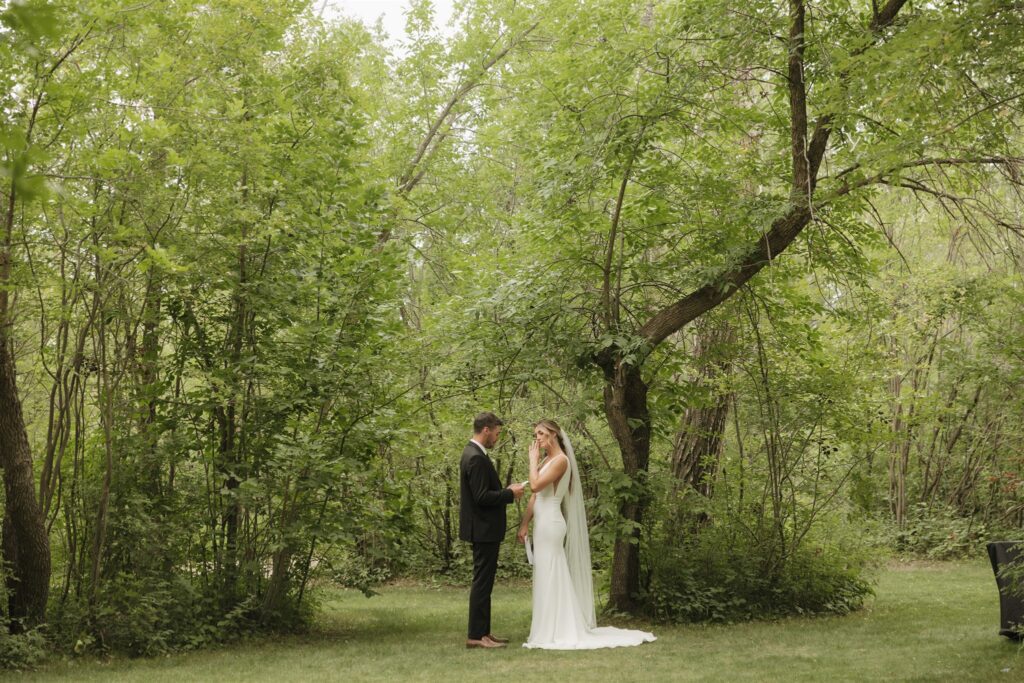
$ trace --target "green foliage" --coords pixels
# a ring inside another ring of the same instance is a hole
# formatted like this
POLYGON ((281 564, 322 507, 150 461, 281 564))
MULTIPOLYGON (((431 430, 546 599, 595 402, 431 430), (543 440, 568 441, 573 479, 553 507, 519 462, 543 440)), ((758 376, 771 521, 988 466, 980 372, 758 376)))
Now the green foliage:
POLYGON ((203 588, 180 576, 152 572, 144 575, 121 574, 106 581, 94 607, 82 600, 69 600, 63 603, 51 620, 52 640, 57 649, 70 656, 112 655, 153 656, 208 647, 267 631, 280 633, 304 631, 311 622, 316 602, 308 599, 300 608, 291 607, 274 611, 274 622, 268 624, 262 615, 258 597, 250 596, 224 611, 222 596, 212 587, 203 588))
POLYGON ((36 628, 19 634, 10 634, 7 629, 0 629, 0 671, 6 670, 21 671, 34 669, 45 662, 50 653, 50 646, 43 627, 36 628))
POLYGON ((873 589, 860 568, 836 559, 835 549, 803 548, 787 562, 785 571, 765 575, 764 568, 767 558, 754 547, 730 547, 731 535, 725 535, 729 540, 710 538, 715 532, 704 530, 700 543, 670 548, 661 547, 653 563, 651 581, 640 597, 646 611, 655 619, 684 622, 726 622, 794 615, 830 614, 844 615, 861 608, 873 589))
POLYGON ((955 510, 945 507, 930 507, 922 503, 913 507, 903 528, 892 531, 892 545, 897 552, 930 559, 943 560, 980 556, 984 554, 986 541, 993 540, 993 533, 983 519, 962 516, 955 510))
POLYGON ((695 494, 679 499, 678 508, 667 513, 674 523, 656 524, 644 561, 650 578, 640 597, 645 610, 654 618, 671 621, 735 621, 791 615, 824 614, 846 614, 860 608, 874 590, 867 575, 876 554, 869 550, 865 539, 849 530, 849 520, 832 514, 815 525, 814 532, 793 549, 785 547, 774 534, 758 531, 772 529, 772 520, 751 515, 736 517, 716 505, 709 508, 694 502, 695 494))
MULTIPOLYGON (((1018 6, 1001 0, 904 6, 896 23, 875 32, 866 3, 816 2, 805 29, 809 132, 826 119, 831 132, 808 225, 782 256, 739 290, 723 280, 794 204, 787 58, 788 13, 775 2, 649 2, 645 0, 474 0, 460 3, 454 36, 436 30, 428 0, 411 3, 404 52, 390 55, 380 35, 354 23, 322 21, 306 0, 158 3, 29 1, 0 9, 0 180, 4 180, 3 289, 16 307, 10 327, 43 510, 55 550, 54 639, 64 651, 147 655, 205 646, 265 627, 288 631, 309 623, 312 586, 328 579, 371 595, 395 577, 465 584, 472 570, 468 546, 458 540, 458 459, 474 413, 492 408, 506 419, 505 439, 492 454, 502 479, 523 480, 530 423, 555 416, 572 435, 583 472, 596 570, 606 574, 615 540, 636 534, 648 574, 643 601, 657 618, 704 621, 853 610, 869 592, 864 576, 873 540, 843 530, 866 527, 897 551, 929 557, 967 556, 992 532, 1024 522, 1023 294, 1020 285, 1020 68, 1024 31, 1018 6), (629 473, 606 418, 605 392, 617 381, 601 358, 641 371, 649 413, 626 421, 635 434, 651 433, 650 462, 629 473), (650 317, 707 284, 734 297, 652 349, 641 332, 650 317), (697 480, 671 474, 685 418, 719 404, 724 412, 697 480), (711 349, 702 346, 711 322, 732 332, 711 349), (648 509, 640 524, 621 515, 634 502, 648 509)), ((11 662, 30 662, 44 641, 37 632, 0 641, 11 662)), ((499 576, 529 577, 521 547, 505 543, 499 576)))
MULTIPOLYGON (((379 243, 387 169, 372 168, 368 110, 374 86, 358 81, 364 55, 371 60, 379 49, 360 26, 318 22, 303 2, 284 2, 185 4, 166 7, 85 3, 61 8, 61 33, 32 31, 47 49, 14 54, 25 68, 9 74, 29 105, 9 107, 12 153, 29 179, 60 178, 60 187, 37 205, 21 204, 8 243, 36 234, 14 265, 14 286, 36 290, 39 327, 20 321, 16 332, 41 339, 25 382, 32 445, 41 456, 42 501, 55 531, 55 556, 64 587, 55 607, 67 649, 153 654, 207 644, 266 625, 287 631, 307 618, 310 598, 304 593, 325 546, 352 544, 361 528, 402 536, 401 515, 388 505, 348 516, 349 498, 375 486, 374 454, 393 435, 403 379, 393 361, 401 352, 400 275, 405 256, 400 245, 379 243), (51 421, 38 417, 36 396, 50 397, 51 421), (49 143, 46 155, 29 144, 29 133, 49 143)), ((18 201, 28 196, 15 177, 18 201)))

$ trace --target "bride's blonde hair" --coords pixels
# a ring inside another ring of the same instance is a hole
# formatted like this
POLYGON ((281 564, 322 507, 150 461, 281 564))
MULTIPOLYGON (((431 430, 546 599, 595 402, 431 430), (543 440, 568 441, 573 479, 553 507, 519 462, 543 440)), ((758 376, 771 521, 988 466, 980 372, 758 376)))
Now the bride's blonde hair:
POLYGON ((533 425, 535 429, 538 425, 554 432, 558 441, 560 447, 565 454, 567 452, 567 448, 561 436, 562 431, 559 425, 552 419, 545 418, 540 420, 533 425))
MULTIPOLYGON (((540 420, 533 425, 535 428, 539 426, 554 432, 560 447, 563 453, 568 456, 568 449, 562 437, 562 430, 558 424, 552 419, 545 418, 540 420)), ((574 482, 570 480, 569 487, 571 489, 574 482)))

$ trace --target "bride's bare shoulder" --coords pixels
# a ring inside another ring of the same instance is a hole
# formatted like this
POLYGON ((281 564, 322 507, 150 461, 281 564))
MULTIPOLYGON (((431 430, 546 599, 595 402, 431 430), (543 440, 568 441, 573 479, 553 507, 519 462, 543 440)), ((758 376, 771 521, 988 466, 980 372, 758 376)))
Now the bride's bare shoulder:
POLYGON ((540 466, 540 470, 545 469, 548 465, 552 465, 557 468, 563 466, 568 468, 569 459, 565 453, 561 453, 554 457, 547 457, 540 466))

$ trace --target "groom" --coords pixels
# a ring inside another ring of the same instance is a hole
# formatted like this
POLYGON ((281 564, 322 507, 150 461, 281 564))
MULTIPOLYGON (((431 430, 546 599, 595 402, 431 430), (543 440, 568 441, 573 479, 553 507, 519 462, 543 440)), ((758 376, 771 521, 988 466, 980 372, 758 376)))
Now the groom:
POLYGON ((498 441, 503 422, 492 412, 484 412, 476 416, 473 423, 474 435, 463 451, 460 463, 460 539, 472 543, 474 564, 473 580, 470 594, 467 648, 498 648, 507 646, 508 640, 491 635, 491 594, 494 582, 500 545, 506 533, 506 506, 522 497, 524 488, 521 484, 514 484, 507 488, 502 487, 497 473, 487 453, 498 441))

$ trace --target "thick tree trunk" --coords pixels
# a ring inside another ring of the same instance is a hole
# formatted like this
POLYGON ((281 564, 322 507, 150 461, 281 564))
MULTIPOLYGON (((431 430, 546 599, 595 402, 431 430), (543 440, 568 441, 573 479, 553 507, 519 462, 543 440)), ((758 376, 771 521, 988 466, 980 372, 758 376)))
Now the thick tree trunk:
POLYGON ((714 478, 717 473, 728 409, 731 399, 731 394, 723 394, 715 398, 714 405, 691 407, 685 411, 673 448, 672 459, 673 474, 680 485, 689 486, 706 497, 711 497, 714 486, 714 478))
MULTIPOLYGON (((730 393, 716 393, 709 404, 688 407, 685 411, 675 438, 671 458, 673 475, 680 485, 691 487, 709 498, 712 492, 714 478, 717 472, 728 410, 732 397, 730 393)), ((707 386, 717 378, 730 372, 732 363, 728 355, 722 355, 722 345, 730 344, 735 338, 733 327, 726 325, 705 327, 698 332, 695 352, 699 358, 701 382, 707 386)))
POLYGON ((272 572, 261 606, 261 617, 264 623, 271 623, 277 616, 285 601, 287 593, 292 554, 292 549, 289 544, 272 554, 272 572))
POLYGON ((8 605, 11 627, 15 631, 44 621, 49 588, 51 565, 49 542, 43 515, 37 499, 30 448, 20 401, 17 392, 13 353, 4 325, 0 321, 0 466, 4 471, 5 503, 3 530, 3 544, 4 560, 10 565, 7 577, 8 605))
POLYGON ((647 386, 637 368, 620 364, 605 375, 605 410, 608 423, 619 445, 623 463, 623 471, 634 481, 636 495, 627 496, 619 509, 622 520, 634 524, 630 533, 617 538, 614 548, 610 594, 609 598, 610 606, 618 611, 631 612, 636 610, 640 573, 640 530, 648 503, 643 488, 650 455, 651 422, 647 402, 647 386))
MULTIPOLYGON (((0 247, 0 468, 4 469, 5 501, 2 547, 5 561, 8 565, 7 586, 10 626, 12 632, 44 621, 49 589, 51 561, 48 535, 43 510, 37 497, 30 445, 16 383, 16 366, 12 343, 12 321, 10 295, 16 208, 18 200, 17 183, 12 179, 5 197, 6 203, 2 226, 3 232, 0 247)), ((92 28, 73 36, 66 50, 53 60, 48 70, 36 74, 35 89, 25 131, 23 150, 28 151, 33 143, 33 132, 50 78, 85 41, 91 33, 92 28)))
POLYGON ((15 186, 12 181, 8 195, 0 254, 0 467, 4 471, 5 503, 2 544, 4 560, 8 565, 7 586, 10 627, 13 632, 44 621, 48 595, 51 566, 49 543, 44 516, 37 497, 30 446, 16 383, 16 367, 11 337, 12 319, 9 292, 16 199, 15 186))

